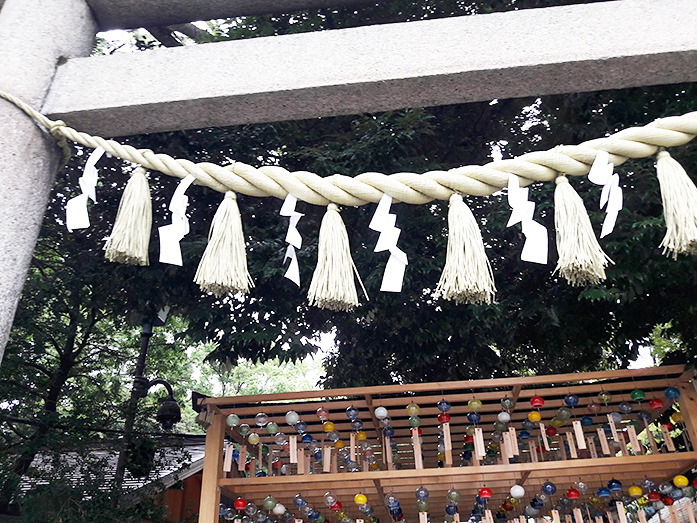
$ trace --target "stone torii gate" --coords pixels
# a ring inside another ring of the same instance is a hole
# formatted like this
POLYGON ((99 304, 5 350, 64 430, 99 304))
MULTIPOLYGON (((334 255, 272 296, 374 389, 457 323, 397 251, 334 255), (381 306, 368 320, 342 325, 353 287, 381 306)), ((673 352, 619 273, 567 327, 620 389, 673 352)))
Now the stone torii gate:
MULTIPOLYGON (((98 30, 164 26, 197 20, 371 3, 363 0, 0 0, 0 89, 20 97, 48 115, 87 133, 112 136, 316 117, 516 97, 697 81, 697 3, 693 0, 623 0, 480 15, 218 43, 123 55, 88 57, 98 30)), ((15 106, 0 100, 0 356, 1 360, 54 178, 60 152, 49 137, 15 106)))

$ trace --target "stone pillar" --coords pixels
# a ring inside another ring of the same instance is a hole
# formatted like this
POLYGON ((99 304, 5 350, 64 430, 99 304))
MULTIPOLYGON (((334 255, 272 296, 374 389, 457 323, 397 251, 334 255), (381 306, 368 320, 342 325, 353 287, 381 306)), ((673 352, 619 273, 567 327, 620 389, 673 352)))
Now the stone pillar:
MULTIPOLYGON (((61 152, 50 136, 40 131, 29 117, 5 100, 0 100, 0 362, 2 357, 50 193, 61 152)), ((0 0, 0 89, 19 97, 37 108, 41 107, 59 62, 63 57, 86 56, 91 52, 97 27, 85 0, 0 0)))

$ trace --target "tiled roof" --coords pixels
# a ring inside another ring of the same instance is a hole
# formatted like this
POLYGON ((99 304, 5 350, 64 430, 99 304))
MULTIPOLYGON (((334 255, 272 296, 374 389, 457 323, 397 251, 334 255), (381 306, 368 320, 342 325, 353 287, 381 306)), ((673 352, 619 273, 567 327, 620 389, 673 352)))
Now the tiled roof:
MULTIPOLYGON (((118 456, 117 449, 99 447, 85 453, 69 452, 61 453, 56 464, 56 456, 43 453, 37 454, 27 475, 23 477, 20 488, 25 493, 38 485, 48 484, 51 471, 59 474, 63 473, 75 486, 88 482, 92 477, 98 477, 105 488, 113 482, 118 456)), ((153 470, 147 477, 135 478, 127 470, 123 486, 128 490, 136 490, 159 481, 167 488, 203 469, 204 445, 205 436, 187 436, 177 444, 160 447, 156 452, 153 470)))

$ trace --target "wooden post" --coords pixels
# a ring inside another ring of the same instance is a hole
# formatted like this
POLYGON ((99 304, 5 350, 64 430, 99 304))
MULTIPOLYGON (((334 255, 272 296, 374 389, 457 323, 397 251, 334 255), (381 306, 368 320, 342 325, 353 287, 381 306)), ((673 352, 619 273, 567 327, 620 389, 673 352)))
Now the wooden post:
POLYGON ((572 422, 574 434, 576 438, 576 442, 579 449, 587 449, 586 442, 584 435, 582 426, 580 420, 576 420, 572 422))
POLYGON ((418 429, 414 427, 411 430, 412 439, 414 455, 414 461, 416 469, 424 469, 423 460, 421 445, 419 440, 418 429))
POLYGON ((597 458, 598 456, 596 447, 594 441, 590 435, 587 439, 587 444, 589 451, 590 449, 591 458, 597 458))
POLYGON ((675 447, 670 432, 665 424, 660 424, 661 430, 664 439, 664 443, 668 451, 673 452, 675 451, 675 447))
MULTIPOLYGON (((515 454, 513 448, 513 443, 511 440, 511 436, 509 432, 503 432, 503 441, 502 450, 505 450, 508 458, 513 458, 515 454)), ((503 451, 502 454, 503 456, 503 451)))
POLYGON ((478 427, 475 428, 474 442, 474 446, 475 450, 474 454, 478 461, 484 458, 486 452, 484 444, 483 433, 482 429, 478 427))
POLYGON ((694 514, 693 509, 693 504, 692 502, 688 502, 685 507, 687 512, 689 523, 696 523, 694 514))
POLYGON ((564 444, 564 440, 563 436, 559 433, 559 438, 557 443, 559 447, 559 450, 561 454, 563 460, 567 460, 568 458, 566 450, 566 446, 564 444))
POLYGON ((536 446, 532 440, 528 440, 528 446, 530 454, 530 458, 532 463, 537 463, 538 461, 536 446))
POLYGON ((515 456, 520 455, 520 449, 518 443, 517 435, 516 430, 514 427, 509 427, 508 431, 511 444, 512 451, 515 456))
POLYGON ((643 445, 639 442, 635 428, 631 423, 627 430, 633 450, 636 455, 640 455, 645 453, 643 445))
POLYGON ((333 448, 329 446, 325 446, 322 450, 323 460, 323 472, 328 473, 331 471, 332 449, 333 448))
MULTIPOLYGON (((578 456, 575 443, 573 434, 571 432, 567 432, 566 435, 567 440, 569 448, 569 450, 571 458, 578 458, 578 456)), ((563 441, 562 439, 561 445, 563 446, 563 441)))
POLYGON ((226 446, 224 455, 224 459, 223 472, 232 472, 232 457, 234 449, 234 445, 231 443, 226 446))
MULTIPOLYGON (((199 523, 217 523, 219 515, 220 493, 218 483, 223 475, 223 449, 225 430, 225 417, 217 412, 213 417, 212 422, 206 433, 204 462, 204 466, 202 475, 201 494, 199 510, 199 523)), ((241 452, 239 458, 243 460, 241 452)))
POLYGON ((452 444, 450 426, 450 422, 445 422, 447 423, 443 423, 443 431, 444 453, 445 458, 444 461, 444 465, 447 467, 451 467, 453 463, 452 450, 452 444))
POLYGON ((604 431, 603 428, 599 427, 598 426, 597 431, 598 437, 601 447, 603 454, 607 455, 611 454, 606 436, 604 431))
POLYGON ((305 454, 304 449, 301 448, 297 450, 297 474, 299 475, 306 474, 305 467, 306 463, 305 458, 305 454))
POLYGON ((650 429, 648 421, 644 418, 644 423, 648 439, 652 450, 652 454, 654 454, 658 453, 658 448, 655 439, 651 430, 650 429))
POLYGON ((394 470, 393 457, 391 444, 391 440, 389 437, 385 437, 384 440, 385 456, 387 464, 387 470, 394 470))
POLYGON ((551 450, 549 444, 547 434, 546 436, 545 426, 544 424, 540 422, 539 424, 540 432, 540 436, 542 440, 542 442, 546 451, 550 451, 551 450))
POLYGON ((297 436, 292 434, 289 438, 289 459, 290 463, 298 463, 298 455, 297 436))
POLYGON ((624 506, 622 502, 618 501, 616 504, 616 508, 617 510, 620 523, 628 523, 627 521, 626 512, 624 506))
MULTIPOLYGON (((509 464, 509 451, 507 443, 505 437, 500 444, 500 452, 499 463, 507 465, 509 464)), ((508 434, 504 432, 504 436, 507 436, 508 434)))
POLYGON ((625 439, 624 438, 624 433, 620 431, 618 433, 618 439, 620 447, 622 454, 622 456, 627 456, 629 455, 625 439))
POLYGON ((610 427, 612 436, 615 441, 619 444, 619 439, 618 434, 614 420, 612 416, 612 414, 607 414, 608 423, 610 427))
POLYGON ((246 445, 242 445, 239 450, 238 459, 238 471, 244 472, 245 470, 247 455, 247 449, 246 445))
POLYGON ((641 523, 647 523, 647 521, 645 513, 643 509, 639 509, 637 512, 638 518, 640 522, 641 523))

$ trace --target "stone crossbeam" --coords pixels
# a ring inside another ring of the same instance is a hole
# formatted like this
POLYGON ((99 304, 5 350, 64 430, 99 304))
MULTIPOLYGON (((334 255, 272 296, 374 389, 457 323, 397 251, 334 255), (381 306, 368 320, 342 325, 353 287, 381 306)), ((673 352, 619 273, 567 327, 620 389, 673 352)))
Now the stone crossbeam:
POLYGON ((58 68, 43 111, 83 131, 109 136, 298 119, 487 100, 697 81, 697 2, 693 0, 622 0, 616 1, 366 27, 209 44, 129 54, 70 59, 58 68))
POLYGON ((337 8, 343 6, 349 7, 386 2, 390 0, 86 0, 99 24, 101 30, 173 25, 194 21, 268 14, 289 13, 309 9, 337 8))

